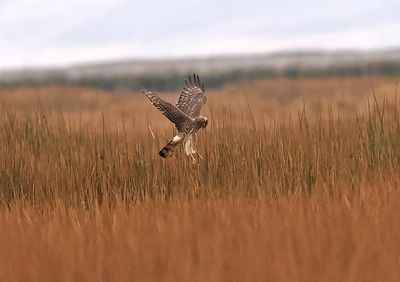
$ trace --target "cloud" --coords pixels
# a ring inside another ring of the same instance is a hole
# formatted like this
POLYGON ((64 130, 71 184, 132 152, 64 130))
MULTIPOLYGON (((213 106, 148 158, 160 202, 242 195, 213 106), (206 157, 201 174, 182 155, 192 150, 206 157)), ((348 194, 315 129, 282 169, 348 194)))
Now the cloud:
POLYGON ((364 49, 400 46, 400 19, 397 14, 400 5, 398 1, 357 0, 351 1, 338 0, 316 5, 315 1, 307 0, 300 1, 282 0, 278 2, 271 2, 256 0, 246 3, 234 0, 213 1, 209 0, 130 1, 126 0, 73 0, 67 1, 37 0, 14 0, 0 3, 0 67, 15 67, 71 64, 83 61, 103 60, 130 57, 144 57, 179 56, 258 52, 286 49, 307 48, 360 48, 364 49))
POLYGON ((83 1, 77 0, 69 0, 68 3, 60 3, 59 1, 45 0, 16 0, 7 4, 0 9, 0 33, 1 37, 7 39, 12 44, 19 44, 31 48, 40 47, 53 37, 66 30, 76 27, 93 18, 99 17, 110 9, 117 6, 123 2, 119 0, 101 0, 103 1, 87 0, 83 1))

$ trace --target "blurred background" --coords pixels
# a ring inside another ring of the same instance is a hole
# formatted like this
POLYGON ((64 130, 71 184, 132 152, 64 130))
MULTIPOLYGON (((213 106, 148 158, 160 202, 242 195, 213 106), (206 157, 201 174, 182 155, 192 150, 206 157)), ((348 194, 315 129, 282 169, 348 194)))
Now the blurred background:
POLYGON ((198 72, 207 82, 207 86, 213 88, 244 80, 286 78, 358 77, 400 74, 400 1, 359 0, 347 1, 343 0, 319 2, 310 0, 252 1, 226 1, 197 0, 177 1, 76 0, 64 1, 38 0, 1 0, 0 5, 0 87, 18 86, 65 85, 91 87, 112 91, 120 89, 135 90, 146 88, 162 91, 176 90, 181 87, 183 77, 192 72, 198 72))

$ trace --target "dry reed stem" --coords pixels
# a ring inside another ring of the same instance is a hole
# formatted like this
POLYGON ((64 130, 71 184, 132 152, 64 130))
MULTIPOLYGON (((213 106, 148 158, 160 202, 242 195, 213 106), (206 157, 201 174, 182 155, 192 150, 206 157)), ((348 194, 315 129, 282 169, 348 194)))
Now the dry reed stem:
MULTIPOLYGON (((88 89, 57 88, 2 90, 0 94, 0 229, 0 281, 9 281, 243 281, 396 281, 400 273, 400 228, 397 213, 399 203, 400 128, 395 79, 370 78, 335 80, 282 80, 247 83, 210 92, 205 114, 210 120, 209 128, 199 134, 199 150, 204 159, 194 167, 180 150, 169 160, 160 160, 157 155, 158 150, 173 133, 173 127, 141 96, 134 96, 123 93, 105 93, 88 89)), ((172 102, 176 95, 165 95, 172 102)))

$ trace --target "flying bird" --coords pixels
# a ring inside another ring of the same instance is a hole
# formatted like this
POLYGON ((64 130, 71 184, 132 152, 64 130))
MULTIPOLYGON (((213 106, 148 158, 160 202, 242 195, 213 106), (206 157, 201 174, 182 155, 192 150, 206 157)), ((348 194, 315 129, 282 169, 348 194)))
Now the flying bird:
POLYGON ((163 115, 167 117, 172 123, 174 123, 178 132, 176 136, 163 147, 158 154, 163 158, 167 158, 171 156, 175 147, 182 143, 184 143, 185 152, 192 157, 193 161, 196 161, 192 155, 196 153, 201 159, 201 155, 196 152, 197 135, 197 131, 202 128, 206 128, 208 124, 208 121, 206 117, 200 116, 201 108, 206 102, 207 98, 205 92, 204 84, 200 80, 198 75, 194 74, 192 79, 191 75, 185 82, 186 86, 182 90, 180 96, 176 105, 170 104, 148 90, 144 90, 143 92, 155 107, 161 111, 163 115))

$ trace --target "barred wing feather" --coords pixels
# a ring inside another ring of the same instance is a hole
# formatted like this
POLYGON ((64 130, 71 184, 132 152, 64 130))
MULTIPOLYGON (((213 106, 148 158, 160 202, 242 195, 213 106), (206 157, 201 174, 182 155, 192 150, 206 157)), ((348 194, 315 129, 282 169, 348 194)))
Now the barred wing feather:
POLYGON ((204 85, 196 74, 193 74, 193 79, 189 76, 188 80, 184 80, 186 85, 182 90, 180 96, 176 105, 181 111, 185 113, 192 118, 200 116, 201 108, 206 102, 207 98, 205 94, 205 90, 204 85))
POLYGON ((161 98, 149 91, 145 90, 144 93, 155 107, 161 111, 163 115, 167 117, 170 121, 174 123, 178 131, 181 132, 186 124, 191 122, 192 120, 190 117, 177 107, 161 99, 161 98))

